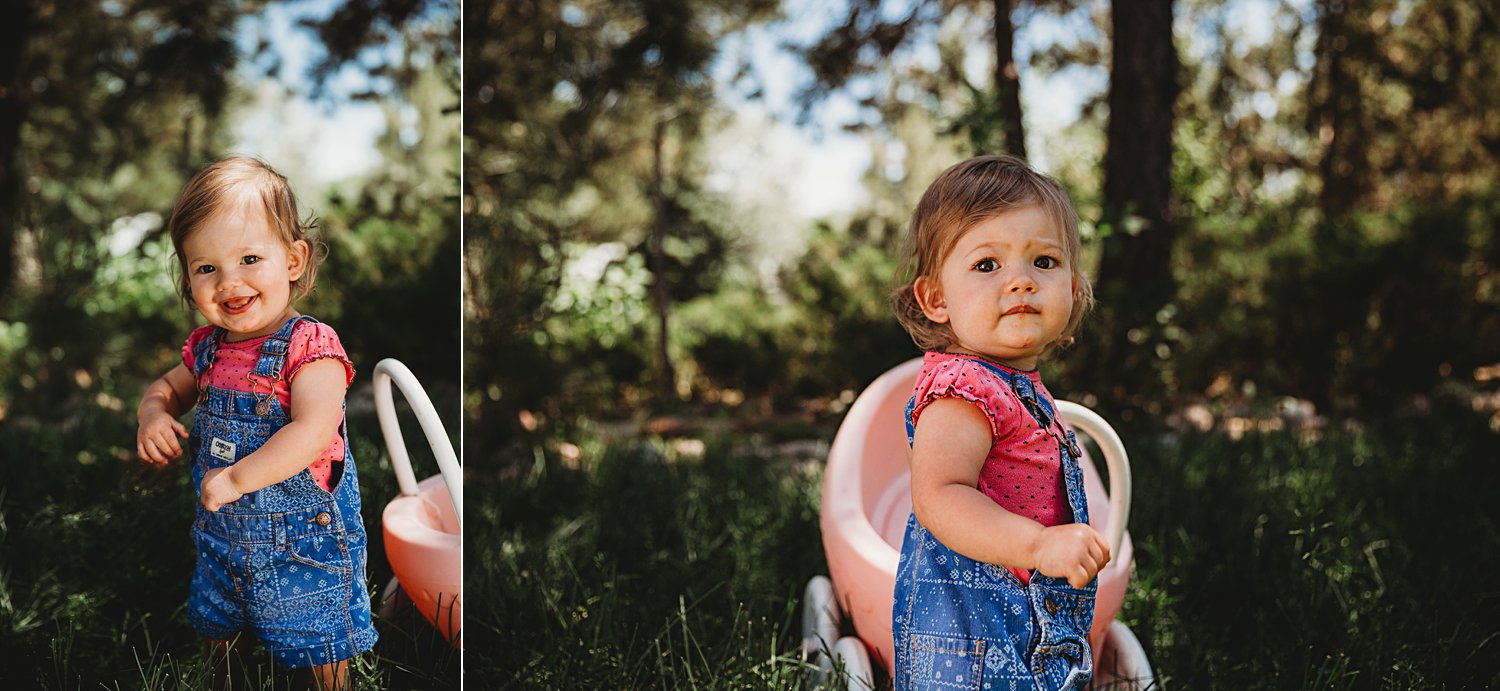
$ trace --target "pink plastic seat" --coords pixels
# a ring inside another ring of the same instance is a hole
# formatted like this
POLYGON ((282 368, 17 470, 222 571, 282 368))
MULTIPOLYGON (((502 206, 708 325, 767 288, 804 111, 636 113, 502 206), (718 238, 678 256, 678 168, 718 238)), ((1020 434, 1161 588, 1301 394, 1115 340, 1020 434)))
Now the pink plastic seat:
POLYGON ((383 514, 383 525, 386 553, 400 586, 427 620, 442 632, 446 638, 456 643, 462 620, 461 528, 441 475, 435 475, 418 483, 418 495, 399 495, 386 505, 383 514))
POLYGON ((384 509, 382 522, 386 555, 401 589, 427 620, 457 647, 461 647, 462 611, 462 472, 451 444, 428 396, 409 369, 393 358, 377 362, 374 374, 374 391, 377 413, 401 491, 384 509), (442 473, 417 482, 404 444, 391 393, 391 383, 397 384, 415 413, 442 473))
MULTIPOLYGON (((893 659, 891 616, 895 577, 904 530, 911 508, 908 455, 903 416, 922 361, 918 357, 895 367, 873 382, 855 401, 839 430, 829 453, 822 496, 821 529, 835 598, 842 611, 851 618, 859 637, 869 647, 876 663, 891 671, 893 659)), ((1097 670, 1106 648, 1105 637, 1124 600, 1134 550, 1127 532, 1108 530, 1112 518, 1123 526, 1128 515, 1129 473, 1121 445, 1116 463, 1124 467, 1111 471, 1111 484, 1124 490, 1113 505, 1087 452, 1083 464, 1086 491, 1090 504, 1091 524, 1111 541, 1113 559, 1100 573, 1094 625, 1090 635, 1097 670)), ((1080 436, 1097 436, 1096 428, 1108 426, 1083 407, 1059 400, 1059 411, 1080 436)))

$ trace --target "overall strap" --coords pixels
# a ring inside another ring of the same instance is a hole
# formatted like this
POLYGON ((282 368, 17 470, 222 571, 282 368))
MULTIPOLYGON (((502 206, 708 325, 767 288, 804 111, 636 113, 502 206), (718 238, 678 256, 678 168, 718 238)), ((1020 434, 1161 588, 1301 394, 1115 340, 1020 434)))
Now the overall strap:
POLYGON ((1004 369, 990 362, 979 359, 972 360, 991 371, 1008 384, 1021 400, 1024 406, 1043 430, 1050 429, 1053 422, 1054 412, 1052 408, 1043 398, 1038 395, 1030 378, 1004 369))
POLYGON ((1021 400, 1024 406, 1043 430, 1048 431, 1075 459, 1081 456, 1081 451, 1071 431, 1064 430, 1066 436, 1060 435, 1053 429, 1056 418, 1056 411, 1047 397, 1039 396, 1029 377, 1006 371, 992 363, 982 360, 976 360, 1009 384, 1021 400))
MULTIPOLYGON (((1016 373, 1003 369, 990 362, 976 358, 965 358, 981 365, 993 373, 1016 393, 1027 410, 1043 429, 1050 429, 1054 413, 1050 405, 1046 404, 1038 395, 1029 377, 1020 376, 1016 373)), ((907 442, 909 446, 914 442, 915 424, 913 416, 918 397, 913 396, 907 403, 904 409, 904 418, 907 436, 907 442)))
POLYGON ((1070 510, 1076 523, 1089 523, 1089 517, 1083 477, 1079 463, 1082 453, 1073 431, 1062 428, 1065 434, 1059 435, 1053 428, 1057 413, 1047 398, 1038 395, 1029 377, 1005 371, 993 364, 982 360, 977 360, 984 366, 994 372, 1003 380, 1008 382, 1021 399, 1023 404, 1040 426, 1059 443, 1061 458, 1061 469, 1070 510))
POLYGON ((198 342, 193 349, 194 360, 193 365, 193 373, 196 378, 201 378, 212 365, 216 357, 222 336, 225 332, 222 328, 215 326, 207 337, 198 342))
POLYGON ((264 340, 253 373, 257 376, 276 381, 280 379, 287 356, 291 334, 297 324, 306 321, 314 323, 318 323, 316 319, 305 315, 289 318, 278 331, 264 340))

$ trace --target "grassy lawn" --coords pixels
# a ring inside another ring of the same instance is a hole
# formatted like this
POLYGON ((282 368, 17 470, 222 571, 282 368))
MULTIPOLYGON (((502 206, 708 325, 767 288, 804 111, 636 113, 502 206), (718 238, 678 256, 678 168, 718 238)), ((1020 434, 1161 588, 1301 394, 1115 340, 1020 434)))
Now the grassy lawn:
POLYGON ((1467 688, 1500 685, 1500 657, 1492 650, 1500 625, 1500 589, 1488 575, 1500 566, 1500 532, 1496 532, 1500 439, 1478 415, 1459 409, 1420 416, 1398 416, 1306 439, 1290 432, 1252 433, 1235 442, 1215 433, 1163 439, 1135 447, 1136 496, 1131 528, 1137 549, 1135 574, 1122 617, 1141 638, 1167 686, 1182 688, 1467 688))
POLYGON ((610 443, 583 441, 577 450, 549 443, 515 448, 504 473, 468 471, 466 542, 473 557, 466 564, 468 634, 466 680, 477 688, 795 688, 802 682, 795 650, 801 637, 796 598, 807 577, 823 569, 817 524, 818 465, 793 455, 776 455, 763 440, 738 438, 697 445, 641 439, 610 443))
MULTIPOLYGON (((135 424, 132 410, 116 410, 102 395, 100 405, 86 405, 64 420, 7 419, 0 427, 0 644, 0 689, 214 689, 205 648, 185 620, 185 601, 193 556, 188 534, 195 497, 185 465, 162 470, 147 468, 133 459, 135 424)), ((454 689, 459 685, 460 656, 414 611, 376 621, 381 637, 374 650, 354 664, 357 689, 454 689)), ((370 538, 369 583, 378 599, 392 576, 384 555, 380 512, 397 491, 367 389, 350 394, 349 424, 352 448, 359 465, 364 518, 370 538)), ((234 689, 288 689, 291 678, 254 669, 270 660, 260 651, 234 682, 234 689)), ((403 427, 421 477, 435 471, 414 422, 403 427)), ((457 419, 456 403, 441 411, 449 419, 457 419)), ((435 402, 458 398, 433 394, 435 402)))
MULTIPOLYGON (((1121 617, 1142 640, 1165 689, 1467 688, 1500 685, 1500 591, 1491 575, 1500 565, 1496 482, 1500 480, 1500 437, 1472 412, 1458 409, 1306 434, 1289 431, 1251 432, 1236 440, 1221 434, 1122 429, 1136 470, 1132 526, 1137 566, 1121 617)), ((552 432, 468 465, 467 680, 477 688, 796 688, 805 684, 798 660, 801 587, 809 576, 825 572, 817 521, 822 455, 779 444, 772 434, 716 433, 703 444, 645 437, 600 442, 597 434, 552 432)), ((831 426, 811 436, 831 440, 831 426)))

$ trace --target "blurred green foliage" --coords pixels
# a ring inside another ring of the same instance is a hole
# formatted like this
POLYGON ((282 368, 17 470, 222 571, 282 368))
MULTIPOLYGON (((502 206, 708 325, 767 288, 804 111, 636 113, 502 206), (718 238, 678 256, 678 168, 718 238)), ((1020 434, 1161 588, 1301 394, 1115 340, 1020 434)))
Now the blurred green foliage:
MULTIPOLYGON (((1500 219, 1500 138, 1489 113, 1500 87, 1500 26, 1461 2, 1330 4, 1274 8, 1271 34, 1255 43, 1221 3, 1179 0, 1181 73, 1172 172, 1172 297, 1124 335, 1130 357, 1085 367, 1094 351, 1120 323, 1121 304, 1101 303, 1072 351, 1059 351, 1044 364, 1054 391, 1125 414, 1161 415, 1202 400, 1224 409, 1292 396, 1312 401, 1320 413, 1354 416, 1403 407, 1437 394, 1469 399, 1493 390, 1495 379, 1482 374, 1500 349, 1496 229, 1500 219), (1419 56, 1440 54, 1443 71, 1425 72, 1419 56)), ((952 78, 967 45, 988 39, 973 26, 939 22, 915 37, 940 47, 941 65, 894 61, 867 66, 859 129, 872 141, 867 204, 847 217, 809 221, 795 250, 768 268, 747 240, 770 230, 736 224, 737 201, 707 188, 712 135, 733 118, 722 113, 671 135, 673 203, 709 211, 673 220, 669 251, 704 227, 712 232, 692 249, 698 269, 664 276, 675 297, 668 320, 676 397, 657 397, 650 263, 623 256, 588 284, 562 267, 593 248, 621 242, 638 257, 651 226, 648 104, 631 80, 654 78, 635 52, 650 49, 652 12, 716 13, 715 3, 649 2, 639 21, 602 6, 536 2, 511 5, 472 4, 469 149, 467 258, 471 333, 467 361, 476 444, 512 437, 522 411, 553 421, 625 417, 741 393, 773 410, 858 389, 887 367, 917 354, 886 308, 906 217, 926 184, 945 166, 975 152, 977 138, 959 123, 977 107, 974 85, 952 78), (481 32, 487 21, 511 27, 498 38, 481 32)), ((1108 113, 1102 92, 1087 96, 1078 121, 1039 147, 1081 211, 1088 267, 1098 266, 1104 237, 1141 232, 1140 218, 1104 223, 1101 160, 1108 113)), ((1107 52, 1085 41, 1060 40, 1033 53, 1031 69, 1049 75, 1065 69, 1105 71, 1107 52)), ((1052 13, 1108 36, 1108 14, 1068 3, 1040 3, 1030 11, 1052 13)), ((697 75, 680 86, 705 114, 721 107, 697 75)))
POLYGON ((766 289, 744 265, 728 288, 685 304, 679 316, 680 334, 678 345, 683 359, 696 365, 695 391, 734 390, 761 401, 763 409, 792 407, 799 400, 860 388, 903 355, 916 355, 908 335, 890 318, 885 288, 893 283, 897 263, 888 251, 860 236, 865 226, 857 223, 843 228, 823 223, 812 230, 812 237, 803 254, 788 261, 780 270, 773 290, 766 289))
POLYGON ((722 115, 713 99, 710 71, 719 40, 743 26, 775 14, 777 3, 670 0, 626 3, 480 0, 464 4, 465 70, 465 357, 471 449, 515 434, 523 411, 554 420, 589 410, 624 410, 643 402, 640 390, 674 390, 678 382, 665 380, 657 346, 663 341, 659 327, 635 331, 635 324, 569 326, 574 314, 557 311, 556 295, 564 289, 569 243, 621 243, 643 258, 651 283, 641 297, 657 316, 671 311, 675 303, 718 288, 721 269, 732 257, 727 206, 704 183, 711 161, 703 139, 722 115), (629 333, 630 344, 569 349, 585 333, 629 333), (630 375, 619 380, 597 378, 611 367, 630 375), (663 265, 651 261, 658 242, 663 265), (596 362, 602 351, 614 365, 596 362))
MULTIPOLYGON (((232 125, 243 115, 256 85, 254 67, 242 75, 240 61, 265 57, 265 44, 242 56, 233 39, 237 23, 266 7, 266 3, 167 3, 167 9, 129 3, 42 3, 33 9, 18 70, 25 89, 20 146, 13 154, 24 192, 13 215, 15 271, 0 302, 0 405, 7 416, 56 417, 99 395, 123 401, 130 410, 145 382, 171 367, 189 330, 201 321, 174 291, 177 266, 163 225, 177 193, 189 174, 228 151, 232 125)), ((400 357, 422 378, 454 382, 459 378, 459 254, 456 8, 440 3, 359 3, 358 18, 332 7, 330 18, 368 47, 387 40, 390 50, 370 51, 360 64, 382 88, 357 96, 377 101, 388 126, 375 144, 385 162, 377 171, 330 189, 299 189, 304 214, 316 215, 327 254, 315 293, 298 308, 333 324, 363 374, 381 357, 400 357)), ((310 19, 310 31, 334 31, 310 19)))
POLYGON ((651 317, 647 296, 649 277, 643 255, 629 252, 620 244, 593 247, 570 242, 563 247, 563 279, 547 312, 552 315, 532 336, 539 347, 571 354, 562 393, 570 405, 624 405, 632 400, 631 392, 620 387, 620 383, 641 381, 650 363, 649 325, 651 317))

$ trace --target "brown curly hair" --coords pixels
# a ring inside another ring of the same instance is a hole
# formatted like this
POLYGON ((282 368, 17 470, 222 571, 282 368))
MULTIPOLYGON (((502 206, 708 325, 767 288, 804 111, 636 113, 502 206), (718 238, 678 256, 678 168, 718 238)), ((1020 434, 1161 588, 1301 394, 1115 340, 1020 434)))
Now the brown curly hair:
POLYGON ((179 262, 179 293, 185 301, 192 302, 191 291, 183 244, 186 238, 225 207, 234 204, 258 204, 272 227, 288 248, 299 240, 307 242, 309 250, 304 272, 292 285, 293 302, 312 292, 323 246, 311 233, 316 227, 316 219, 300 217, 296 198, 286 178, 261 159, 236 154, 210 164, 195 174, 184 187, 175 204, 167 228, 179 262))
POLYGON ((1081 246, 1077 217, 1067 193, 1057 181, 1030 168, 1022 159, 1007 155, 978 156, 949 167, 926 189, 911 218, 907 242, 909 248, 898 272, 899 283, 890 298, 894 312, 917 346, 924 350, 943 350, 952 344, 954 335, 949 324, 932 322, 924 314, 914 292, 914 282, 922 275, 936 281, 943 260, 965 232, 980 223, 1010 210, 1035 204, 1043 207, 1061 230, 1065 259, 1074 277, 1073 309, 1068 322, 1055 344, 1070 344, 1087 311, 1094 305, 1093 288, 1077 262, 1081 246))

